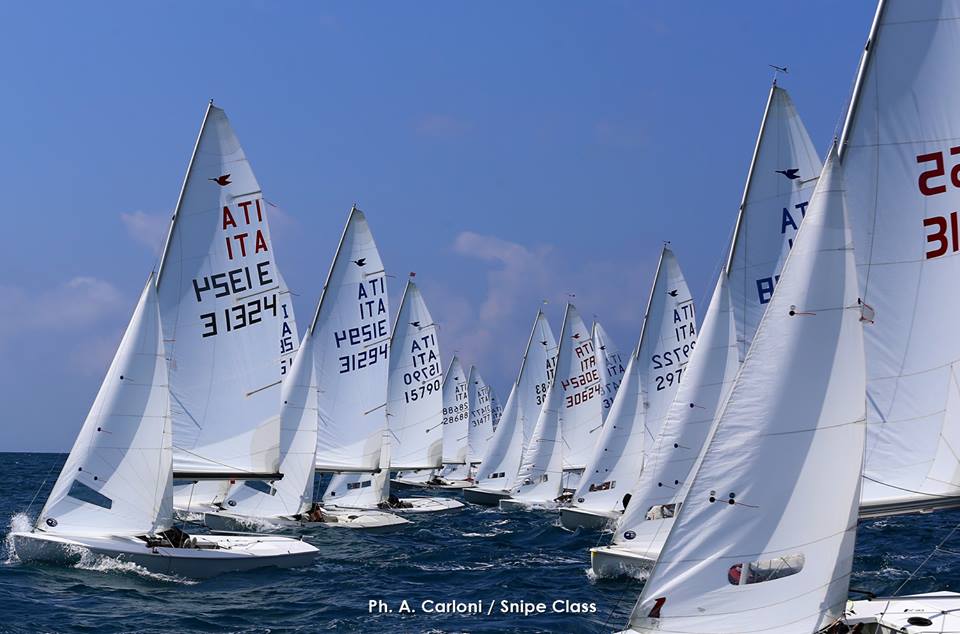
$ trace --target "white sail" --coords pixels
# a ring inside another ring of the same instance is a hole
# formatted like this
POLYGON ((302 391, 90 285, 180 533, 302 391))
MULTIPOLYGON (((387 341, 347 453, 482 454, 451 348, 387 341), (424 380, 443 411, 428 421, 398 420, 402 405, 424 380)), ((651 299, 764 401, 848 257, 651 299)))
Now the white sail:
POLYGON ((207 109, 170 229, 156 282, 169 370, 172 422, 174 433, 174 468, 176 472, 228 478, 243 474, 275 474, 279 457, 279 416, 281 366, 286 367, 297 338, 288 294, 278 270, 267 222, 267 206, 252 170, 224 112, 211 104, 207 109))
POLYGON ((129 324, 95 400, 38 520, 38 528, 44 531, 77 535, 136 535, 151 534, 168 528, 172 519, 172 456, 167 373, 154 280, 152 275, 141 295, 129 324))
POLYGON ((478 475, 478 486, 503 490, 512 489, 520 467, 523 450, 532 433, 553 377, 556 360, 556 343, 548 322, 542 310, 538 310, 522 360, 519 375, 512 388, 496 431, 489 444, 478 475))
POLYGON ((308 329, 283 385, 281 406, 280 467, 283 478, 269 483, 257 480, 241 481, 234 485, 226 496, 225 507, 230 513, 244 516, 265 518, 296 515, 309 509, 313 501, 314 477, 318 411, 317 407, 318 387, 316 381, 314 359, 314 338, 308 329))
POLYGON ((409 280, 404 292, 391 339, 390 348, 387 409, 388 427, 390 432, 391 468, 396 469, 427 469, 441 467, 443 436, 443 420, 442 373, 436 326, 416 285, 409 280))
POLYGON ((512 497, 531 503, 552 503, 562 492, 562 471, 570 466, 592 449, 591 443, 598 436, 602 423, 602 410, 599 377, 593 343, 590 333, 572 304, 567 304, 560 334, 554 379, 551 383, 528 446, 524 450, 512 497), (587 445, 585 453, 582 445, 587 445))
POLYGON ((625 372, 625 361, 620 351, 598 321, 593 322, 592 334, 600 377, 603 411, 603 418, 606 420, 625 372))
MULTIPOLYGON (((489 394, 491 406, 491 439, 498 426, 504 409, 504 405, 500 401, 493 386, 488 385, 489 394)), ((488 439, 487 444, 489 444, 490 439, 488 439)))
POLYGON ((856 529, 861 460, 865 437, 864 412, 865 367, 860 307, 851 235, 846 222, 839 162, 831 155, 783 272, 729 397, 717 421, 674 526, 633 613, 630 626, 636 631, 715 634, 751 632, 814 633, 841 616, 846 601, 856 529))
POLYGON ((696 324, 693 300, 676 258, 671 250, 664 246, 648 302, 639 343, 628 362, 627 370, 589 464, 574 496, 574 506, 604 512, 623 509, 624 497, 637 482, 638 465, 643 465, 644 447, 658 436, 669 406, 673 401, 696 344, 696 324))
POLYGON ((772 295, 759 292, 768 286, 763 280, 778 280, 783 250, 791 246, 798 217, 789 209, 807 209, 808 179, 815 183, 820 170, 809 160, 809 137, 785 91, 773 84, 768 98, 728 258, 728 268, 718 280, 699 334, 696 353, 692 355, 677 393, 669 408, 660 432, 645 452, 644 468, 631 492, 630 504, 618 522, 613 543, 647 550, 651 544, 662 542, 672 522, 670 518, 685 495, 690 473, 718 411, 725 399, 759 320, 756 312, 765 310, 772 295), (767 220, 754 220, 753 216, 764 216, 767 220))
POLYGON ((493 434, 492 415, 492 408, 490 390, 480 373, 475 367, 471 367, 468 378, 468 391, 469 413, 467 462, 472 465, 480 463, 483 457, 488 443, 493 434))
POLYGON ((822 167, 818 154, 788 93, 774 83, 771 88, 756 145, 749 176, 746 182, 732 246, 728 256, 727 274, 734 313, 741 361, 745 356, 766 306, 772 296, 781 268, 805 213, 822 167))
POLYGON ((960 425, 957 394, 960 372, 960 338, 956 333, 953 289, 960 274, 958 215, 960 207, 960 114, 955 107, 960 81, 950 65, 960 47, 960 2, 888 0, 880 4, 861 67, 840 150, 846 176, 863 301, 875 310, 876 324, 866 330, 868 426, 863 506, 907 510, 937 505, 938 499, 960 496, 960 425))
POLYGON ((444 376, 442 389, 443 405, 443 464, 465 464, 466 457, 469 411, 467 378, 459 359, 455 354, 444 376))
POLYGON ((364 214, 354 207, 351 211, 321 295, 311 329, 316 341, 314 345, 317 383, 320 387, 318 403, 319 415, 316 463, 316 470, 374 472, 379 470, 383 436, 386 425, 386 390, 389 349, 388 301, 384 268, 364 214))

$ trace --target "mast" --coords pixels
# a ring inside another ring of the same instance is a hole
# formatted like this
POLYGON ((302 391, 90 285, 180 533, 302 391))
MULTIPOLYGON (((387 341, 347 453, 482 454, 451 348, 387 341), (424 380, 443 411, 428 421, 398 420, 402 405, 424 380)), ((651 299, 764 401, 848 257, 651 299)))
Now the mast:
POLYGON ((879 0, 875 15, 861 59, 850 102, 838 146, 838 154, 842 162, 844 151, 847 144, 851 126, 857 111, 857 107, 869 62, 872 57, 873 45, 877 35, 886 0, 879 0))
POLYGON ((201 139, 210 113, 214 105, 213 99, 209 100, 195 143, 181 187, 176 204, 174 213, 169 226, 158 269, 155 283, 158 288, 164 271, 164 265, 171 242, 176 223, 195 160, 201 139))
POLYGON ((736 222, 728 253, 728 257, 726 265, 724 269, 724 274, 729 275, 732 269, 735 248, 748 198, 759 153, 774 95, 777 88, 776 78, 775 77, 771 85, 760 128, 757 137, 756 142, 743 192, 736 222))

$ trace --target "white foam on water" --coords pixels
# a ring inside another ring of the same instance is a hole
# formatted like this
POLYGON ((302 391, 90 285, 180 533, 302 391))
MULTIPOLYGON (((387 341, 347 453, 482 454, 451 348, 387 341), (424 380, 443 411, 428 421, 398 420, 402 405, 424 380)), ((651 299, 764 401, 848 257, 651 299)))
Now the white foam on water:
POLYGON ((157 581, 187 585, 195 585, 198 581, 188 579, 174 575, 168 575, 152 572, 134 562, 121 560, 116 558, 98 555, 87 549, 79 546, 74 546, 70 549, 81 558, 73 567, 77 569, 106 573, 131 574, 157 581))
POLYGON ((3 563, 8 564, 19 562, 12 536, 13 532, 27 532, 33 529, 33 521, 26 513, 22 512, 12 515, 9 524, 9 530, 5 538, 3 548, 3 563))

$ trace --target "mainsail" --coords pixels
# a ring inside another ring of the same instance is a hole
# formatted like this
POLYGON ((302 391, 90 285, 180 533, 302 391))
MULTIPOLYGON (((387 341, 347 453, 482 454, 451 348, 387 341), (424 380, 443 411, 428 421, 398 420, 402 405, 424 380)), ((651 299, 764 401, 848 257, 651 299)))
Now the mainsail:
POLYGON ((567 304, 560 333, 555 374, 540 412, 529 444, 524 450, 512 497, 531 503, 551 503, 562 493, 562 472, 585 462, 602 425, 602 411, 599 376, 593 342, 588 329, 572 304, 567 304))
POLYGON ((696 324, 693 300, 676 258, 669 248, 663 247, 648 301, 639 343, 628 361, 627 370, 592 456, 574 496, 574 506, 604 512, 623 509, 624 497, 636 483, 638 466, 643 464, 644 446, 656 438, 696 344, 696 324))
POLYGON ((613 540, 616 545, 634 544, 647 539, 661 543, 670 527, 663 525, 685 496, 691 470, 717 414, 728 393, 761 316, 772 298, 772 284, 778 280, 784 252, 790 249, 797 225, 807 209, 811 190, 821 170, 808 135, 786 91, 775 84, 771 87, 746 183, 726 268, 718 279, 699 334, 696 351, 691 358, 674 401, 670 404, 661 431, 647 451, 643 470, 632 492, 629 506, 618 523, 613 540))
POLYGON ((468 396, 469 412, 467 462, 471 465, 476 465, 482 460, 489 440, 493 434, 492 407, 490 390, 479 371, 475 367, 471 367, 468 379, 468 396))
POLYGON ((552 379, 556 361, 556 343, 548 322, 542 310, 538 310, 523 357, 518 377, 512 388, 496 431, 488 446, 478 474, 478 487, 505 490, 510 489, 515 483, 523 451, 532 432, 552 379))
POLYGON ((861 65, 839 148, 846 176, 862 298, 876 313, 876 323, 866 330, 867 382, 867 444, 862 503, 864 514, 875 515, 960 505, 960 338, 956 333, 953 289, 960 276, 960 220, 960 114, 955 107, 960 81, 950 64, 960 47, 960 2, 922 2, 886 0, 879 5, 861 65))
POLYGON ((444 465, 444 476, 456 479, 465 479, 469 475, 466 463, 469 415, 469 389, 466 375, 458 356, 454 355, 445 374, 442 387, 443 409, 443 416, 442 420, 443 436, 442 456, 444 465))
POLYGON ((709 439, 676 522, 629 622, 634 631, 715 634, 753 632, 815 633, 841 616, 846 602, 855 539, 862 450, 864 445, 864 401, 865 377, 862 316, 851 237, 846 221, 839 161, 831 154, 778 286, 753 338, 753 342, 709 439))
POLYGON ((175 470, 178 477, 208 479, 274 476, 279 458, 279 412, 281 372, 287 368, 297 340, 290 298, 277 266, 267 223, 267 205, 251 168, 223 110, 209 104, 182 187, 157 275, 157 291, 169 370, 175 470))
POLYGON ((372 472, 389 466, 380 462, 386 423, 386 389, 389 348, 388 301, 384 268, 364 214, 354 206, 351 211, 320 298, 311 328, 314 337, 317 383, 320 387, 318 402, 319 418, 316 463, 317 471, 372 472))
POLYGON ((95 400, 38 520, 40 530, 53 533, 132 535, 152 534, 168 528, 172 519, 172 456, 167 373, 154 280, 151 274, 95 400))
POLYGON ((390 345, 387 409, 388 428, 390 433, 391 469, 428 469, 441 467, 443 436, 443 422, 442 373, 436 326, 418 288, 411 280, 405 288, 394 327, 390 345))
POLYGON ((595 320, 593 324, 592 333, 600 378, 603 410, 603 418, 606 419, 612 406, 625 372, 624 361, 619 349, 613 342, 600 323, 595 320))

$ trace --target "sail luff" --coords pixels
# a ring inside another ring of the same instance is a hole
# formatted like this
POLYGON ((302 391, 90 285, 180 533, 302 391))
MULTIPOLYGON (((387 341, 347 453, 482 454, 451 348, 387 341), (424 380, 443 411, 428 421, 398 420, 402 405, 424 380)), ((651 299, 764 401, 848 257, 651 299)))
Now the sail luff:
POLYGON ((726 275, 731 275, 736 247, 741 228, 755 170, 759 156, 763 139, 777 86, 775 79, 771 85, 756 141, 742 195, 734 228, 729 247, 726 265, 724 270, 726 275))
POLYGON ((213 100, 211 99, 208 103, 195 143, 181 187, 168 230, 157 271, 155 283, 159 288, 160 281, 165 268, 164 266, 166 259, 174 233, 175 226, 179 215, 185 192, 187 188, 202 136, 205 129, 209 115, 213 107, 213 100))
POLYGON ((848 142, 851 126, 855 117, 867 71, 883 14, 886 0, 879 0, 858 68, 853 90, 841 133, 838 148, 838 153, 841 163, 848 142))

